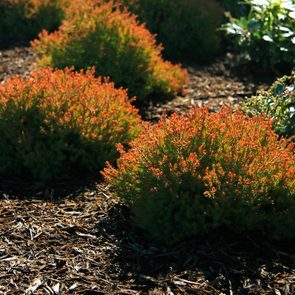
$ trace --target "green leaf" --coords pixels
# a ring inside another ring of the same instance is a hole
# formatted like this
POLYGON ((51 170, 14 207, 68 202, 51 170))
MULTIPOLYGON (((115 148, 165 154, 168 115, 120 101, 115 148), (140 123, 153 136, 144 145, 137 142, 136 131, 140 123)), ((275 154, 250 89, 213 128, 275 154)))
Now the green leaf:
POLYGON ((284 85, 280 83, 279 83, 275 86, 274 90, 274 94, 277 96, 283 93, 285 89, 284 85))

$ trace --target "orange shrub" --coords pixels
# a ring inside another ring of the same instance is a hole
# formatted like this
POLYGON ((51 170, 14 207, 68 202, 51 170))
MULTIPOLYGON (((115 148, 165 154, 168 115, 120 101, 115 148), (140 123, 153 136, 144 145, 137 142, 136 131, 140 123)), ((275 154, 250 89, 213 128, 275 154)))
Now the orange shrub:
POLYGON ((174 114, 168 119, 164 118, 156 125, 145 129, 140 138, 131 144, 132 148, 127 152, 120 148, 121 156, 117 162, 118 168, 114 168, 109 164, 102 174, 118 195, 130 205, 134 213, 136 223, 147 231, 152 238, 165 242, 174 242, 193 234, 202 233, 220 226, 227 226, 239 231, 259 231, 269 234, 275 238, 295 238, 295 166, 294 145, 284 139, 279 140, 277 135, 271 129, 271 122, 258 115, 251 118, 239 112, 234 113, 229 109, 224 109, 219 113, 208 113, 208 109, 196 109, 187 117, 174 114))
POLYGON ((143 99, 154 94, 170 96, 180 92, 187 79, 187 73, 179 67, 168 62, 164 62, 161 56, 161 47, 156 45, 154 37, 143 25, 139 25, 134 15, 130 15, 127 11, 121 12, 118 6, 111 1, 106 3, 96 0, 76 0, 66 11, 67 19, 57 32, 50 34, 43 32, 39 37, 40 39, 33 42, 33 47, 40 57, 39 62, 40 66, 50 66, 58 68, 63 68, 67 66, 73 66, 77 69, 86 69, 95 65, 96 69, 95 75, 108 76, 117 85, 128 89, 130 96, 135 96, 139 99, 143 99))
POLYGON ((0 86, 0 177, 21 177, 26 176, 30 179, 46 182, 50 182, 58 178, 77 175, 87 172, 94 172, 103 167, 106 160, 114 161, 118 154, 115 145, 120 143, 127 147, 130 140, 135 139, 140 127, 140 119, 137 112, 128 99, 126 91, 119 89, 115 89, 113 83, 104 82, 99 78, 94 78, 93 71, 75 73, 70 69, 54 71, 48 68, 31 73, 31 77, 27 79, 16 77, 9 80, 0 86))

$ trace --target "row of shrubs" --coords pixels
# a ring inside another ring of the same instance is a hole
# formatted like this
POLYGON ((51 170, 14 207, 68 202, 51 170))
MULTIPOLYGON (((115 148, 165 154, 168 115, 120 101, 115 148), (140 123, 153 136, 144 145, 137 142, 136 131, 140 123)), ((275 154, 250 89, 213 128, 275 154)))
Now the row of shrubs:
MULTIPOLYGON (((147 27, 152 33, 157 34, 157 38, 158 44, 163 43, 165 46, 165 57, 177 59, 191 59, 198 62, 207 62, 214 58, 220 49, 221 33, 217 32, 217 28, 222 24, 223 18, 223 10, 220 4, 214 0, 200 0, 184 1, 178 0, 174 1, 168 0, 161 1, 151 0, 137 1, 139 0, 92 0, 92 2, 97 4, 105 2, 115 2, 122 7, 126 7, 132 12, 137 15, 140 22, 145 23, 147 27)), ((36 37, 41 30, 53 31, 57 29, 64 19, 70 20, 72 16, 67 14, 67 8, 73 6, 71 10, 78 9, 81 4, 75 3, 80 1, 58 0, 51 1, 45 0, 3 0, 0 5, 0 33, 1 38, 0 43, 0 47, 18 42, 31 40, 36 37)), ((83 6, 84 6, 91 1, 86 1, 83 6)))
MULTIPOLYGON (((96 174, 108 163, 102 174, 119 197, 129 205, 133 212, 136 224, 147 231, 149 237, 161 242, 176 242, 188 236, 206 232, 213 228, 227 226, 238 231, 258 231, 276 238, 294 238, 295 230, 295 143, 276 134, 272 129, 273 121, 253 112, 250 116, 239 111, 234 113, 228 108, 218 113, 209 113, 207 109, 195 109, 186 117, 174 114, 169 118, 164 118, 156 125, 141 121, 137 111, 132 105, 125 90, 115 88, 113 83, 94 77, 94 70, 83 73, 67 69, 54 71, 48 68, 34 72, 26 79, 15 77, 0 85, 0 177, 20 177, 52 184, 57 180, 88 174, 96 174)), ((267 92, 258 96, 264 105, 272 97, 290 97, 294 104, 294 76, 279 81, 267 92)), ((275 123, 275 130, 280 130, 281 124, 289 124, 294 128, 294 107, 289 122, 284 109, 282 120, 275 123)), ((275 115, 280 119, 276 107, 275 115)))
POLYGON ((57 31, 50 34, 45 31, 39 35, 39 40, 33 41, 33 48, 39 56, 39 65, 63 69, 67 66, 74 66, 76 70, 88 68, 94 66, 96 67, 95 76, 107 76, 117 85, 128 89, 129 96, 136 96, 138 100, 143 100, 148 97, 162 96, 169 97, 181 92, 183 85, 187 80, 187 73, 178 66, 162 59, 161 52, 162 48, 156 45, 154 37, 144 26, 139 24, 135 17, 126 11, 122 11, 111 1, 106 2, 89 0, 77 0, 66 9, 66 14, 68 18, 57 31))
MULTIPOLYGON (((42 61, 58 67, 62 64, 69 66, 87 67, 89 63, 96 64, 102 69, 100 74, 104 74, 104 68, 101 59, 110 59, 118 54, 121 58, 128 58, 130 54, 142 58, 142 52, 133 51, 124 57, 116 50, 114 55, 114 47, 124 40, 120 47, 120 52, 124 49, 124 44, 133 42, 134 32, 131 28, 145 22, 147 29, 155 35, 154 45, 159 53, 162 47, 158 44, 164 44, 164 57, 169 59, 183 61, 190 61, 198 63, 210 62, 221 52, 224 44, 222 30, 218 30, 225 21, 224 11, 231 11, 226 13, 230 22, 222 27, 230 37, 230 43, 234 44, 243 57, 242 61, 256 65, 265 72, 280 73, 289 72, 295 64, 295 5, 294 0, 277 1, 273 0, 265 1, 247 0, 243 2, 228 0, 94 0, 81 1, 57 0, 3 0, 0 4, 0 47, 19 41, 33 40, 42 29, 52 32, 62 25, 58 32, 48 36, 43 32, 39 48, 46 57, 42 57, 42 61), (109 6, 109 13, 105 9, 95 9, 91 14, 89 6, 102 6, 107 2, 109 6), (67 45, 62 54, 58 54, 62 38, 67 40, 67 45), (120 6, 122 13, 111 14, 110 10, 119 10, 115 3, 120 6), (137 16, 128 16, 126 8, 137 16), (73 50, 79 50, 79 55, 73 56, 73 50), (97 46, 98 42, 104 42, 101 47, 97 46), (83 13, 79 13, 77 9, 82 9, 83 13), (68 49, 69 45, 73 47, 72 51, 68 49), (121 29, 126 25, 129 29, 121 29), (107 13, 102 17, 102 11, 107 13), (93 50, 100 53, 96 55, 93 50)), ((150 42, 154 37, 147 37, 142 27, 141 34, 145 42, 150 42)), ((129 68, 133 70, 134 64, 131 63, 129 68)), ((155 87, 167 87, 162 84, 155 87)), ((146 76, 138 79, 148 79, 146 76)), ((111 71, 110 75, 116 76, 111 71)), ((140 37, 138 32, 136 39, 140 37)), ((124 65, 121 71, 125 70, 124 65)))
POLYGON ((171 96, 182 91, 188 75, 180 66, 164 61, 154 36, 119 4, 112 1, 78 0, 62 7, 65 18, 60 28, 53 33, 43 32, 32 45, 39 57, 39 65, 62 69, 74 65, 76 69, 54 70, 47 68, 33 72, 29 79, 13 78, 0 85, 0 177, 20 177, 52 184, 58 179, 99 172, 109 162, 103 173, 107 181, 118 195, 131 207, 137 224, 146 230, 151 238, 164 242, 175 242, 193 234, 202 233, 219 226, 228 226, 239 231, 259 231, 277 238, 294 238, 295 229, 295 167, 294 142, 284 137, 294 135, 294 74, 277 81, 269 91, 260 93, 247 102, 242 112, 233 113, 229 108, 213 115, 204 109, 196 109, 187 117, 174 115, 170 118, 163 118, 156 126, 142 121, 128 97, 136 96, 140 101, 150 97, 171 96), (264 118, 264 114, 278 120, 274 122, 264 118), (99 76, 109 76, 114 84, 99 76), (114 86, 122 86, 130 91, 120 89, 114 86), (82 71, 95 65, 91 71, 82 71))

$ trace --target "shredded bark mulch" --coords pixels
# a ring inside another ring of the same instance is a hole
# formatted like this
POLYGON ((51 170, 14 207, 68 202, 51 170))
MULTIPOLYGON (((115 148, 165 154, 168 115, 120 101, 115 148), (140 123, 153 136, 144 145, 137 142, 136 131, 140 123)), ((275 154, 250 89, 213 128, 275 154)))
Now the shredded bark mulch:
POLYGON ((28 47, 17 47, 13 48, 4 50, 0 50, 0 83, 10 77, 16 75, 24 76, 28 76, 31 71, 33 70, 36 65, 34 55, 28 47))
POLYGON ((185 114, 193 107, 207 107, 212 111, 218 111, 223 106, 230 106, 234 109, 237 109, 242 101, 252 96, 260 89, 267 89, 273 80, 269 77, 258 75, 256 76, 237 67, 237 57, 229 53, 216 61, 212 64, 207 66, 189 65, 184 65, 189 74, 190 82, 186 85, 185 90, 186 95, 177 97, 166 102, 160 102, 156 100, 151 100, 143 109, 142 115, 144 119, 155 122, 165 113, 169 115, 175 112, 185 114))
MULTIPOLYGON (((287 295, 295 294, 295 241, 275 243, 256 235, 239 235, 224 229, 212 232, 205 236, 196 237, 169 247, 146 241, 143 232, 134 226, 131 212, 112 193, 107 185, 99 181, 87 186, 71 183, 66 187, 49 189, 37 184, 27 184, 21 181, 4 181, 0 179, 0 294, 172 294, 262 294, 287 295), (7 187, 15 188, 8 191, 7 187), (24 190, 27 196, 23 197, 24 190)), ((145 119, 157 121, 164 112, 168 113, 175 112, 186 113, 191 106, 208 106, 214 111, 226 104, 231 104, 234 108, 238 107, 239 102, 255 93, 256 89, 268 85, 247 77, 243 77, 234 72, 232 65, 235 59, 230 54, 210 66, 204 67, 187 65, 191 80, 187 87, 187 95, 168 102, 149 103, 142 112, 145 119)), ((0 83, 15 74, 26 76, 35 66, 33 54, 25 46, 12 49, 0 51, 0 83)))
MULTIPOLYGON (((105 184, 97 184, 78 192, 77 196, 71 196, 53 201, 34 198, 25 200, 3 194, 0 204, 0 294, 170 294, 295 294, 295 255, 292 243, 274 244, 255 236, 241 236, 224 230, 216 231, 202 237, 197 237, 169 247, 162 246, 146 241, 142 232, 134 227, 130 213, 109 190, 105 184)), ((53 191, 52 198, 56 199, 53 191)))

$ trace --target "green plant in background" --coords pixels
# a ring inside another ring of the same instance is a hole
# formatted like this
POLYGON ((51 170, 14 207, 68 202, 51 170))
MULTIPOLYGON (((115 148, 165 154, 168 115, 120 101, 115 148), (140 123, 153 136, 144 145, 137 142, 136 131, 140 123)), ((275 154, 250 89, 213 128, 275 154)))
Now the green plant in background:
POLYGON ((295 64, 295 5, 293 1, 289 0, 265 0, 261 1, 255 0, 247 0, 243 2, 251 6, 248 16, 239 18, 234 18, 229 15, 230 22, 222 27, 233 38, 235 43, 244 55, 245 59, 253 63, 262 68, 262 70, 277 73, 289 71, 295 64))
POLYGON ((130 11, 138 15, 140 21, 145 23, 148 29, 155 34, 158 42, 163 44, 164 48, 163 54, 166 58, 171 59, 185 61, 192 61, 198 63, 204 63, 212 61, 219 52, 221 44, 221 34, 216 30, 223 23, 223 9, 216 0, 140 0, 117 0, 129 8, 130 11))
POLYGON ((252 118, 240 112, 232 113, 232 109, 224 109, 219 113, 210 113, 205 109, 196 108, 186 117, 175 114, 168 118, 164 118, 157 124, 145 129, 136 141, 131 144, 131 149, 126 152, 121 148, 116 168, 109 165, 103 173, 107 181, 112 187, 119 197, 129 205, 134 214, 135 224, 146 230, 149 237, 158 241, 166 243, 175 242, 194 234, 204 233, 221 226, 228 227, 239 232, 250 231, 258 231, 274 238, 295 238, 295 168, 294 145, 285 138, 281 138, 272 130, 270 121, 261 116, 253 116, 252 118))
POLYGON ((271 86, 269 90, 265 91, 261 91, 255 96, 249 99, 244 103, 242 107, 243 111, 252 116, 259 114, 263 114, 270 118, 274 119, 273 127, 276 132, 281 135, 288 136, 295 136, 295 72, 293 72, 291 76, 285 76, 279 79, 271 86))
POLYGON ((50 31, 57 29, 64 17, 62 6, 64 5, 63 0, 0 0, 0 47, 7 47, 14 44, 23 43, 33 39, 33 38, 37 37, 38 33, 43 29, 50 31))

